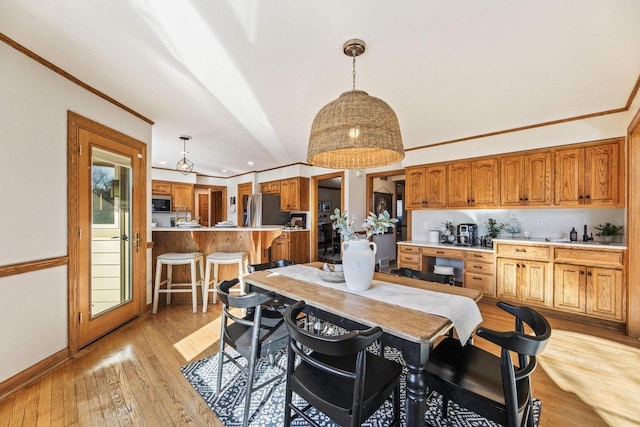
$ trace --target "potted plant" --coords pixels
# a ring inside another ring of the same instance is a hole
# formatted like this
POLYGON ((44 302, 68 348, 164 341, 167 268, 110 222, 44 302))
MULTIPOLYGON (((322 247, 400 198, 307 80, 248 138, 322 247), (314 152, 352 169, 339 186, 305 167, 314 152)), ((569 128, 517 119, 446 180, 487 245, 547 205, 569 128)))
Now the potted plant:
POLYGON ((489 218, 485 224, 487 228, 488 233, 491 238, 496 238, 504 227, 505 227, 505 224, 498 224, 496 220, 492 218, 489 218))
POLYGON ((333 229, 340 230, 340 234, 343 239, 342 246, 343 257, 342 261, 345 280, 347 288, 362 291, 370 288, 375 268, 375 254, 377 250, 376 244, 367 240, 375 234, 381 234, 390 228, 394 227, 398 220, 391 217, 386 210, 377 216, 371 212, 362 225, 365 231, 364 235, 356 232, 353 226, 353 221, 349 222, 347 210, 341 213, 337 207, 329 218, 333 221, 333 229))
POLYGON ((624 226, 620 224, 620 226, 606 222, 606 223, 598 225, 594 227, 597 231, 596 236, 599 236, 603 242, 612 242, 617 236, 621 236, 624 230, 624 226))

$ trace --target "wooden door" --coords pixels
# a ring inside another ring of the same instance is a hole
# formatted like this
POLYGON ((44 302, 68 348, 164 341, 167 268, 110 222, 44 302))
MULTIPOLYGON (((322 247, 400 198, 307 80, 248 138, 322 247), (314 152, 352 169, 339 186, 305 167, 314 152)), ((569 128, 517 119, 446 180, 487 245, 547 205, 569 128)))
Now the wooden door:
POLYGON ((425 197, 426 168, 422 167, 420 168, 415 168, 407 169, 406 174, 405 187, 406 209, 419 209, 424 207, 425 197))
POLYGON ((621 270, 602 268, 589 268, 587 274, 587 297, 586 310, 588 314, 600 317, 619 321, 624 320, 624 312, 625 307, 624 296, 623 275, 621 270))
POLYGON ((619 143, 611 143, 585 148, 585 204, 604 206, 615 206, 618 202, 619 150, 619 143))
POLYGON ((555 178, 555 186, 554 190, 555 204, 565 206, 576 206, 584 204, 584 148, 570 148, 556 151, 554 168, 555 178))
POLYGON ((438 165, 425 168, 424 196, 427 203, 425 207, 435 208, 446 207, 447 201, 446 193, 447 183, 447 173, 445 165, 438 165))
POLYGON ((471 205, 475 207, 494 207, 498 206, 499 188, 498 159, 485 159, 472 162, 471 171, 471 205))
POLYGON ((222 191, 211 191, 209 200, 210 204, 209 208, 210 212, 211 223, 214 224, 226 220, 224 216, 224 209, 225 205, 223 204, 224 196, 222 191))
POLYGON ((468 207, 471 201, 470 187, 471 173, 471 166, 469 162, 455 162, 448 165, 447 172, 448 187, 447 196, 447 202, 449 207, 468 207))
POLYGON ((525 182, 525 167, 524 156, 519 156, 502 157, 500 164, 500 204, 503 206, 519 206, 524 204, 525 182))
POLYGON ((586 313, 586 274, 587 268, 583 266, 556 263, 554 266, 554 307, 566 311, 581 313, 586 313))
POLYGON ((524 171, 524 196, 525 204, 529 206, 547 206, 551 204, 551 154, 548 150, 547 152, 536 152, 525 156, 524 171))
POLYGON ((208 227, 210 222, 209 221, 209 195, 201 193, 202 194, 198 194, 198 213, 199 211, 200 222, 203 226, 208 227))
POLYGON ((520 261, 506 258, 497 258, 497 265, 496 290, 496 297, 514 300, 519 300, 518 288, 520 265, 521 267, 520 261))
POLYGON ((145 195, 145 149, 144 144, 72 114, 70 142, 77 134, 77 186, 70 184, 70 190, 76 193, 70 200, 77 200, 77 206, 70 206, 70 231, 69 242, 70 248, 70 270, 69 277, 71 289, 70 312, 78 324, 70 325, 70 349, 72 353, 140 314, 146 274, 145 223, 146 208, 145 195), (88 121, 89 126, 75 128, 73 124, 88 121), (90 130, 92 124, 102 133, 90 130))
POLYGON ((237 223, 240 227, 244 225, 244 216, 243 216, 245 212, 246 206, 244 206, 243 196, 248 196, 252 194, 252 185, 251 181, 246 183, 242 183, 237 186, 237 223))

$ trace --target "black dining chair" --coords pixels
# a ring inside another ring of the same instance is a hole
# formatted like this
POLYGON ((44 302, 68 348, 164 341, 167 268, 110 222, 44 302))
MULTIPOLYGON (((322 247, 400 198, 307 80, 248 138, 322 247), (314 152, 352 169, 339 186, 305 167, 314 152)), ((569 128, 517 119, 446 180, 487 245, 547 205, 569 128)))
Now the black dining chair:
POLYGON ((400 364, 368 352, 366 348, 381 337, 383 332, 380 326, 361 331, 354 331, 338 336, 329 336, 317 335, 298 326, 297 318, 306 306, 304 301, 300 301, 285 310, 284 319, 290 335, 288 348, 287 375, 284 425, 288 427, 293 419, 300 417, 313 426, 319 426, 308 414, 309 409, 314 408, 323 413, 341 426, 359 426, 382 406, 387 399, 392 395, 394 419, 392 426, 399 425, 399 380, 402 368, 400 364), (308 402, 303 408, 293 403, 293 392, 308 402), (297 365, 296 358, 300 361, 297 365))
MULTIPOLYGON (((248 267, 248 272, 251 273, 258 271, 262 271, 274 268, 278 268, 287 266, 295 264, 294 261, 283 259, 279 260, 257 264, 250 264, 248 267)), ((285 308, 286 308, 285 304, 278 300, 278 299, 275 295, 274 298, 267 303, 263 304, 263 308, 265 311, 262 315, 269 315, 268 311, 277 311, 283 313, 285 308)))
POLYGON ((450 285, 455 283, 455 279, 453 275, 438 274, 431 272, 425 272, 406 268, 402 268, 396 269, 390 271, 391 274, 413 278, 426 281, 450 285))
POLYGON ((503 332, 480 327, 476 330, 477 335, 501 347, 501 355, 497 356, 471 344, 462 346, 458 340, 453 338, 446 338, 436 346, 430 355, 426 367, 426 385, 428 390, 437 392, 443 396, 443 418, 447 415, 448 400, 452 400, 481 416, 507 427, 527 426, 533 427, 533 402, 531 390, 530 377, 536 366, 536 356, 543 351, 551 335, 551 327, 544 317, 529 307, 512 305, 499 301, 497 306, 515 316, 515 330, 503 332), (512 352, 517 354, 518 365, 514 365, 512 358, 512 352), (524 325, 528 325, 534 334, 526 333, 524 325))
POLYGON ((282 316, 275 312, 269 317, 263 316, 262 305, 266 303, 272 299, 272 295, 252 292, 245 295, 230 294, 230 288, 239 284, 239 280, 237 278, 221 282, 216 285, 216 290, 223 305, 222 310, 219 361, 216 393, 220 393, 222 380, 223 364, 231 362, 246 374, 247 382, 243 426, 248 425, 252 392, 265 386, 282 377, 283 373, 272 378, 257 387, 253 387, 256 364, 258 359, 267 356, 273 365, 275 358, 275 353, 286 346, 288 341, 288 334, 282 316), (224 349, 227 344, 248 361, 245 369, 236 358, 224 349), (231 309, 247 309, 247 314, 242 317, 234 313, 231 309))

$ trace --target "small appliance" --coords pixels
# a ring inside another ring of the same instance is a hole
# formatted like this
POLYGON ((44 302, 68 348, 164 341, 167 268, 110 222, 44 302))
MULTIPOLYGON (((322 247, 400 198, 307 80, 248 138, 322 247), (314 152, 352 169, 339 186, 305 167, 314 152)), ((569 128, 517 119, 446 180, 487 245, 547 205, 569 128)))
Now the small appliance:
POLYGON ((154 196, 152 199, 152 212, 171 212, 172 209, 171 196, 154 196))
POLYGON ((477 224, 471 223, 464 223, 457 226, 457 245, 465 246, 469 246, 478 245, 477 224))

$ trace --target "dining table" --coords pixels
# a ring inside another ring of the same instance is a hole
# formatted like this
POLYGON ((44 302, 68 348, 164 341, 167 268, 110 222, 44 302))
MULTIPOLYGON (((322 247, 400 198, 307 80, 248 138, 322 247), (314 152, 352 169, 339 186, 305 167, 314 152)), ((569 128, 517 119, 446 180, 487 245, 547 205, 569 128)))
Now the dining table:
POLYGON ((482 319, 476 303, 482 298, 482 292, 474 289, 446 285, 383 273, 375 272, 371 291, 350 291, 345 284, 333 280, 325 281, 317 279, 328 277, 321 270, 324 264, 316 262, 308 264, 254 272, 244 277, 245 284, 252 290, 262 290, 273 293, 280 299, 286 302, 305 301, 308 308, 307 313, 317 318, 348 330, 361 329, 378 326, 383 330, 382 342, 400 351, 408 369, 406 381, 406 426, 423 426, 426 407, 425 367, 431 351, 438 338, 455 328, 459 336, 461 331, 453 322, 466 317, 466 331, 460 341, 467 341, 482 319), (443 309, 448 312, 446 318, 442 313, 443 309))

